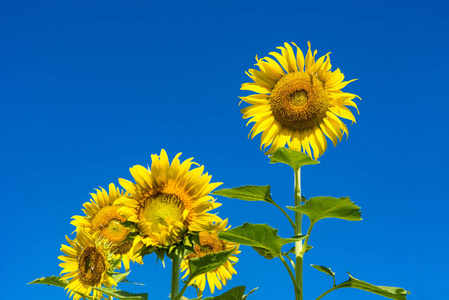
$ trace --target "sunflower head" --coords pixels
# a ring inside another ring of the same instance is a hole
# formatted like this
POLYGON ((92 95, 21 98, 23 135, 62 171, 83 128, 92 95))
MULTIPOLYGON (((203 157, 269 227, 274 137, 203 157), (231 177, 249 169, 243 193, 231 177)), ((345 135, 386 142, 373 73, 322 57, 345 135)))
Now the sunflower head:
POLYGON ((335 146, 342 137, 344 133, 348 134, 347 127, 339 118, 344 118, 355 122, 354 114, 347 108, 351 106, 357 109, 357 105, 352 101, 357 95, 342 92, 341 89, 354 80, 344 81, 344 76, 339 69, 332 72, 330 62, 329 53, 316 60, 316 50, 312 53, 310 44, 306 55, 293 43, 296 48, 296 56, 291 45, 285 42, 284 47, 278 47, 281 53, 271 52, 272 57, 256 58, 259 70, 253 69, 248 70, 247 75, 254 81, 242 84, 241 89, 255 92, 255 94, 240 98, 251 105, 242 109, 243 119, 249 118, 248 124, 255 123, 250 133, 251 138, 262 132, 261 149, 271 145, 266 153, 271 154, 278 148, 287 145, 292 149, 302 151, 316 159, 325 152, 327 145, 326 137, 330 138, 335 146))
MULTIPOLYGON (((111 253, 115 254, 116 258, 121 258, 126 270, 129 270, 130 261, 136 261, 142 263, 141 258, 133 256, 130 251, 132 247, 132 241, 127 240, 130 230, 123 223, 127 220, 122 215, 118 213, 119 205, 114 205, 115 200, 126 195, 124 191, 116 187, 112 182, 109 186, 109 192, 102 188, 96 190, 96 193, 91 193, 91 197, 90 202, 83 203, 85 216, 73 216, 72 225, 76 226, 77 229, 82 228, 87 232, 94 234, 111 242, 111 253)), ((117 267, 120 268, 120 263, 117 267)))
POLYGON ((114 201, 120 197, 125 195, 124 191, 120 190, 112 182, 109 186, 109 192, 102 188, 96 189, 96 193, 91 193, 91 197, 90 202, 84 203, 82 211, 85 213, 85 216, 73 216, 71 224, 78 228, 82 228, 91 233, 97 233, 101 236, 107 238, 109 241, 119 243, 126 239, 129 232, 122 224, 125 220, 117 211, 120 206, 113 205, 114 201))
POLYGON ((80 299, 85 295, 90 295, 94 299, 102 299, 102 293, 92 288, 104 286, 109 287, 117 284, 109 274, 112 271, 110 262, 111 258, 110 251, 110 246, 105 239, 98 238, 98 235, 91 235, 81 228, 77 233, 76 239, 72 240, 66 237, 69 246, 63 244, 61 250, 65 255, 57 257, 64 262, 58 265, 63 268, 60 274, 67 273, 60 278, 63 280, 70 280, 66 288, 70 294, 76 300, 80 299))
POLYGON ((170 165, 166 152, 162 148, 160 156, 156 155, 151 156, 152 161, 151 168, 147 169, 139 165, 132 167, 130 171, 136 183, 123 179, 119 179, 120 183, 130 195, 119 198, 114 204, 122 205, 118 212, 128 221, 135 223, 139 234, 135 238, 133 244, 133 250, 135 254, 144 247, 168 248, 181 242, 189 231, 201 231, 212 223, 222 220, 219 217, 208 212, 219 206, 209 194, 215 188, 222 183, 210 183, 211 177, 208 173, 203 174, 204 166, 190 169, 193 163, 191 158, 181 163, 179 159, 181 153, 177 154, 170 165))
POLYGON ((237 273, 234 268, 233 265, 238 262, 238 258, 234 255, 240 253, 238 245, 231 242, 220 240, 218 236, 218 232, 229 229, 230 227, 226 228, 227 223, 227 219, 216 224, 211 231, 201 231, 199 234, 199 244, 194 245, 194 252, 187 255, 181 263, 181 270, 186 272, 183 277, 184 279, 189 273, 189 259, 200 257, 210 254, 217 253, 226 250, 234 250, 231 255, 225 263, 216 269, 196 277, 190 284, 195 285, 203 292, 207 281, 212 294, 213 294, 216 286, 220 291, 223 286, 227 284, 227 280, 231 279, 233 274, 237 273))

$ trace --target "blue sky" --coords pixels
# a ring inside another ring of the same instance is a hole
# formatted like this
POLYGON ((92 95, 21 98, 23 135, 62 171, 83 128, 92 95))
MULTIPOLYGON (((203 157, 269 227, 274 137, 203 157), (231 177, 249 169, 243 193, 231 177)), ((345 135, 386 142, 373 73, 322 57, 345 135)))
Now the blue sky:
MULTIPOLYGON (((349 138, 328 149, 320 159, 321 165, 303 167, 302 190, 306 197, 322 195, 349 196, 362 208, 363 222, 324 220, 317 224, 309 243, 315 247, 305 258, 305 299, 313 299, 332 286, 331 279, 307 265, 316 264, 331 267, 337 274, 337 281, 346 281, 348 270, 355 277, 375 284, 399 286, 412 291, 408 299, 442 299, 445 294, 448 243, 447 198, 447 127, 448 95, 447 89, 448 7, 443 1, 321 1, 247 2, 123 1, 3 1, 0 10, 0 89, 1 175, 6 223, 1 227, 3 263, 1 278, 7 298, 19 293, 28 299, 68 299, 60 288, 25 284, 36 278, 59 274, 60 245, 73 230, 69 218, 78 214, 94 188, 118 182, 118 178, 131 179, 128 169, 135 164, 148 165, 151 155, 166 149, 170 158, 182 151, 181 160, 193 157, 225 188, 247 184, 271 185, 273 197, 281 206, 293 205, 293 173, 286 165, 268 165, 268 159, 259 149, 260 136, 251 141, 239 108, 240 84, 249 80, 243 71, 253 67, 255 55, 264 56, 285 42, 294 42, 305 51, 309 40, 320 56, 330 51, 333 69, 339 67, 348 79, 359 78, 343 90, 362 96, 357 124, 349 126, 349 138)), ((280 261, 266 261, 249 248, 242 247, 236 275, 225 289, 240 285, 259 289, 251 299, 294 298, 291 283, 280 261)), ((294 235, 282 215, 264 203, 251 203, 219 197, 219 215, 235 227, 245 222, 266 223, 278 228, 283 238, 294 235)), ((170 263, 165 269, 152 257, 146 257, 145 264, 133 266, 130 279, 144 283, 145 287, 121 285, 121 289, 150 292, 150 299, 167 299, 170 288, 170 263)), ((329 294, 325 299, 382 299, 362 291, 346 289, 329 294)))

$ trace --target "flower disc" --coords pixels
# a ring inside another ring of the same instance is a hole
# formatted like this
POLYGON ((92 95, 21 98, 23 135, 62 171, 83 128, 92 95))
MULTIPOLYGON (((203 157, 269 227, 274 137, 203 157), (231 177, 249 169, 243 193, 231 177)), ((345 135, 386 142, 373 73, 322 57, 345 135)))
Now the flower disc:
POLYGON ((160 156, 152 155, 152 162, 150 170, 138 165, 129 169, 136 183, 123 179, 119 180, 130 196, 120 198, 114 203, 122 206, 119 211, 128 221, 136 223, 139 233, 134 242, 133 251, 138 252, 143 246, 152 246, 166 248, 179 243, 185 236, 188 231, 200 231, 206 229, 211 223, 222 220, 217 216, 208 212, 220 205, 208 194, 221 183, 210 183, 211 177, 208 173, 203 174, 203 166, 190 170, 192 158, 181 163, 179 159, 180 153, 176 155, 170 165, 166 152, 162 148, 160 156))
POLYGON ((96 247, 91 246, 86 248, 81 252, 78 265, 80 280, 83 284, 93 286, 100 284, 102 278, 102 274, 106 271, 106 265, 104 256, 99 252, 96 247))
POLYGON ((111 265, 107 258, 110 250, 108 245, 104 239, 98 239, 98 236, 92 236, 86 232, 81 228, 77 233, 76 239, 72 240, 66 237, 66 239, 70 246, 62 245, 61 250, 65 255, 57 257, 64 262, 58 265, 63 268, 60 274, 67 273, 61 277, 61 280, 69 279, 69 283, 65 288, 75 300, 81 299, 85 295, 91 295, 93 299, 102 299, 102 293, 92 288, 99 287, 105 286, 110 287, 117 284, 109 274, 111 265))
POLYGON ((274 87, 269 98, 270 100, 272 113, 276 120, 286 128, 293 130, 304 130, 311 129, 320 124, 325 117, 329 104, 329 98, 322 84, 318 79, 303 72, 296 72, 288 74, 280 79, 274 87))
POLYGON ((161 227, 167 226, 171 223, 175 223, 182 222, 182 214, 184 210, 184 206, 180 199, 174 194, 159 193, 145 200, 143 205, 140 210, 140 218, 145 220, 149 223, 151 223, 151 231, 155 233, 161 233, 161 227))
MULTIPOLYGON (((131 250, 133 243, 132 241, 127 241, 114 245, 111 249, 111 251, 112 253, 121 255, 126 254, 131 250)), ((129 266, 129 263, 128 264, 129 266)))
POLYGON ((119 206, 112 206, 106 206, 100 209, 91 220, 91 228, 93 232, 100 232, 102 236, 106 237, 110 241, 114 242, 119 243, 123 241, 127 238, 129 231, 122 223, 127 220, 118 213, 119 206))
POLYGON ((354 114, 346 107, 351 106, 357 109, 357 105, 352 101, 357 95, 342 92, 341 89, 354 80, 344 81, 344 76, 338 69, 332 73, 329 54, 315 60, 316 50, 312 53, 310 46, 305 57, 300 49, 293 43, 297 50, 295 55, 291 44, 285 43, 283 47, 278 47, 282 53, 274 52, 270 53, 276 60, 270 57, 256 58, 259 70, 251 69, 246 74, 254 81, 242 84, 241 89, 255 92, 255 94, 239 98, 251 105, 242 109, 243 119, 249 118, 248 124, 255 123, 250 133, 251 138, 262 132, 261 149, 271 145, 266 153, 271 154, 278 148, 287 145, 292 149, 302 151, 316 159, 325 152, 327 145, 326 137, 330 138, 335 146, 342 137, 344 133, 348 134, 346 126, 339 118, 344 118, 355 122, 354 114))

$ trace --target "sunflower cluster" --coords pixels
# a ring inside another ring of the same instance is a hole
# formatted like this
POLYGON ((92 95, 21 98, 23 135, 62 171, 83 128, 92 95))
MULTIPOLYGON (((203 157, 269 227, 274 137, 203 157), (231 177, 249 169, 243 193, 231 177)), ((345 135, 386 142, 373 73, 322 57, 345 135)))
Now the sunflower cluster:
MULTIPOLYGON (((108 191, 101 188, 92 193, 90 201, 85 203, 82 216, 74 216, 71 224, 75 226, 76 237, 72 239, 66 237, 68 245, 62 245, 61 279, 67 282, 68 293, 75 299, 85 298, 100 299, 104 297, 97 288, 118 285, 114 278, 115 270, 123 266, 128 272, 131 262, 143 263, 143 257, 151 253, 182 256, 181 270, 185 272, 184 278, 190 274, 189 263, 191 259, 226 250, 233 250, 227 261, 220 267, 187 281, 203 292, 207 282, 212 293, 216 288, 221 289, 236 272, 233 266, 237 261, 238 245, 218 239, 218 233, 227 229, 227 219, 223 220, 212 211, 221 205, 209 194, 222 183, 211 183, 211 176, 204 172, 204 167, 193 162, 191 158, 181 162, 179 158, 181 153, 177 154, 170 163, 166 152, 162 149, 160 155, 151 155, 151 167, 136 165, 129 169, 134 180, 118 179, 123 190, 110 183, 108 191)), ((349 107, 359 110, 354 100, 359 96, 341 91, 345 86, 354 80, 344 81, 344 76, 339 69, 331 72, 329 53, 316 59, 317 50, 312 52, 310 42, 306 55, 294 44, 285 43, 283 47, 278 47, 280 52, 270 52, 271 57, 256 58, 258 69, 249 69, 246 73, 253 81, 242 84, 241 89, 255 93, 240 98, 249 105, 241 110, 244 119, 249 119, 248 124, 254 123, 249 135, 252 139, 261 132, 260 149, 270 146, 266 153, 271 154, 278 148, 286 146, 306 153, 316 159, 327 150, 327 137, 336 145, 348 131, 341 118, 355 122, 355 118, 349 107)))
MULTIPOLYGON (((200 244, 189 244, 191 249, 183 262, 182 269, 188 275, 188 259, 206 254, 235 249, 233 254, 238 254, 238 245, 219 240, 217 233, 222 230, 226 230, 227 220, 222 221, 212 210, 220 206, 209 194, 222 183, 211 183, 211 175, 204 173, 204 166, 193 167, 192 157, 182 162, 178 159, 181 153, 177 154, 170 164, 166 151, 162 149, 160 155, 151 155, 151 167, 147 168, 137 165, 129 169, 135 182, 119 178, 123 190, 110 183, 108 192, 102 188, 91 194, 90 202, 84 203, 83 216, 73 216, 71 224, 75 226, 76 237, 72 240, 66 236, 68 245, 63 244, 61 250, 64 254, 59 257, 63 275, 60 279, 68 282, 66 289, 75 300, 88 296, 100 300, 104 295, 95 288, 117 286, 113 276, 122 264, 127 272, 130 268, 130 261, 142 264, 144 255, 155 252, 168 254, 187 240, 197 240, 200 244)), ((218 268, 190 282, 204 291, 207 277, 212 294, 215 286, 220 290, 236 272, 233 266, 238 259, 231 255, 227 262, 218 268)))

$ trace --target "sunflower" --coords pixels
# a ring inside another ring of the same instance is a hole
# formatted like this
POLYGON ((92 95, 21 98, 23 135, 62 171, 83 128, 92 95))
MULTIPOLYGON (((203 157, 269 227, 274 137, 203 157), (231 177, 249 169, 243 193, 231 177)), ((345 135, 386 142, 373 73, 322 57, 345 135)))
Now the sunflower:
MULTIPOLYGON (((112 182, 109 186, 109 193, 104 189, 100 187, 100 190, 96 189, 96 193, 91 193, 91 197, 90 202, 83 203, 85 216, 73 216, 73 221, 70 223, 78 228, 83 228, 88 232, 92 234, 97 233, 99 237, 105 238, 112 243, 111 252, 122 261, 125 268, 128 271, 130 267, 130 261, 136 261, 142 265, 142 257, 132 257, 132 241, 126 240, 130 231, 122 224, 126 219, 117 212, 120 206, 113 204, 115 200, 125 195, 124 191, 120 190, 112 182)), ((120 270, 120 263, 118 267, 120 270)))
POLYGON ((108 273, 111 266, 108 259, 109 250, 109 246, 104 239, 100 239, 95 235, 93 236, 81 229, 77 233, 76 239, 72 240, 66 236, 66 239, 70 246, 62 244, 61 251, 65 254, 58 257, 63 262, 58 265, 63 268, 60 274, 67 273, 61 277, 61 281, 71 279, 65 288, 75 300, 81 299, 85 295, 90 295, 93 291, 92 299, 102 299, 102 293, 92 288, 103 286, 110 287, 116 285, 115 281, 108 273))
POLYGON ((211 177, 208 173, 203 174, 204 166, 190 170, 193 163, 191 158, 181 163, 179 157, 182 153, 178 153, 170 165, 166 152, 162 148, 160 156, 156 155, 151 156, 152 161, 151 168, 147 169, 139 165, 133 166, 130 171, 136 183, 123 179, 118 180, 130 195, 122 197, 114 202, 123 206, 118 211, 129 221, 135 223, 139 233, 134 239, 133 250, 136 254, 143 246, 162 248, 168 248, 180 242, 186 235, 187 231, 202 231, 213 223, 222 220, 217 216, 207 212, 220 206, 209 194, 214 189, 222 183, 210 183, 211 177))
POLYGON ((330 62, 329 53, 315 60, 316 50, 312 53, 309 41, 309 48, 305 58, 300 48, 293 44, 296 48, 296 57, 291 45, 287 43, 280 47, 281 53, 275 52, 268 53, 278 60, 276 62, 272 57, 256 58, 259 70, 251 69, 245 73, 254 81, 242 84, 241 89, 255 92, 255 94, 239 98, 252 105, 241 110, 244 119, 250 118, 247 124, 254 123, 249 135, 251 139, 262 131, 261 140, 261 150, 271 144, 270 148, 265 154, 271 154, 278 148, 287 144, 289 148, 304 152, 311 156, 317 158, 324 153, 327 147, 326 135, 336 147, 337 141, 342 139, 343 133, 348 134, 347 128, 340 118, 348 119, 355 123, 355 117, 347 107, 352 106, 358 110, 357 106, 352 100, 358 95, 342 92, 341 89, 354 80, 344 81, 344 76, 339 69, 332 72, 330 62))
POLYGON ((225 263, 216 269, 196 277, 190 284, 195 285, 202 291, 204 291, 207 280, 211 293, 213 294, 216 286, 220 291, 223 286, 227 284, 227 280, 231 279, 233 274, 237 274, 233 266, 234 264, 238 262, 238 258, 234 255, 240 253, 238 244, 218 239, 218 231, 228 230, 230 227, 226 228, 227 223, 227 219, 219 223, 218 223, 212 231, 203 231, 199 233, 199 237, 200 245, 194 245, 194 253, 188 254, 181 263, 181 271, 186 271, 183 277, 184 279, 189 273, 189 259, 203 256, 207 254, 217 253, 221 251, 234 249, 231 255, 225 263))

